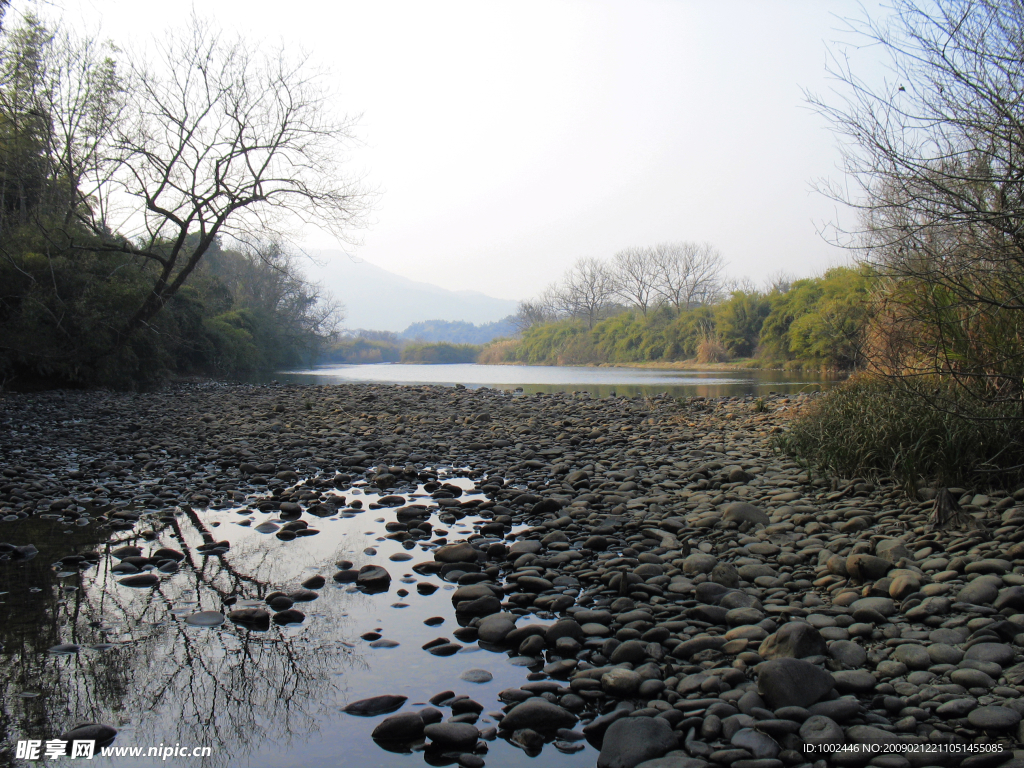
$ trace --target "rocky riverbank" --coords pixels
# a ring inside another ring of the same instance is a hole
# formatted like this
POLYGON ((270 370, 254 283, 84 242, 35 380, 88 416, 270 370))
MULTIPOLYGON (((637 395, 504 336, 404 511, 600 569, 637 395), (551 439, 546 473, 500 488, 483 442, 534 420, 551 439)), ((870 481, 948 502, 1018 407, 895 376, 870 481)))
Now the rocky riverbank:
MULTIPOLYGON (((138 552, 120 550, 121 576, 158 582, 191 562, 181 551, 160 545, 159 525, 229 509, 264 516, 281 547, 363 507, 350 492, 360 490, 387 522, 387 537, 409 553, 380 562, 323 564, 324 573, 297 592, 226 596, 221 607, 189 617, 213 627, 223 621, 256 631, 305 621, 297 605, 342 584, 378 599, 424 600, 445 586, 460 626, 450 637, 394 653, 444 655, 473 646, 510 658, 522 671, 521 683, 483 702, 449 689, 420 704, 390 693, 348 703, 383 749, 424 751, 432 764, 484 765, 496 738, 554 765, 592 747, 598 768, 780 768, 808 763, 896 768, 913 765, 1017 766, 1024 696, 1024 497, 951 489, 962 510, 948 529, 932 526, 932 502, 912 500, 886 483, 818 478, 771 450, 770 442, 801 398, 696 400, 595 398, 582 394, 523 396, 489 389, 372 385, 326 387, 205 385, 149 393, 59 392, 5 396, 0 403, 2 465, 0 516, 13 527, 31 517, 130 537, 138 552), (461 521, 473 523, 464 536, 447 531, 461 521), (442 466, 473 483, 447 482, 442 466)), ((231 558, 231 547, 209 528, 197 549, 203 558, 231 558)), ((12 568, 40 542, 17 540, 0 528, 12 568)), ((101 555, 69 550, 54 567, 88 570, 101 555)))

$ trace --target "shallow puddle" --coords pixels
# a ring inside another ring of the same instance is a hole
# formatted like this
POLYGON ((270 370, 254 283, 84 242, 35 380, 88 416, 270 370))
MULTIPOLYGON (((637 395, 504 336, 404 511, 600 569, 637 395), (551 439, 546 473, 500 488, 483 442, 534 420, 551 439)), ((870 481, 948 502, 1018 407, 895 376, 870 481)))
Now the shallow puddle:
MULTIPOLYGON (((456 521, 421 486, 390 489, 411 504, 429 505, 433 535, 411 544, 387 538, 398 507, 371 508, 382 497, 363 485, 329 493, 364 508, 345 507, 329 517, 300 516, 316 533, 282 541, 276 533, 295 516, 255 509, 258 497, 237 508, 147 511, 133 529, 115 532, 50 516, 4 522, 0 528, 0 539, 18 544, 33 543, 41 550, 32 560, 0 562, 2 664, 2 705, 8 724, 4 742, 12 747, 20 739, 53 739, 77 722, 107 722, 119 730, 114 746, 212 746, 211 757, 131 757, 131 765, 282 766, 336 765, 381 766, 455 764, 455 759, 422 751, 390 752, 374 743, 369 734, 386 715, 359 718, 342 712, 347 703, 387 693, 409 697, 401 711, 428 706, 427 699, 445 690, 468 695, 485 707, 477 726, 484 729, 495 723, 487 714, 501 708, 497 692, 523 684, 531 670, 512 654, 491 652, 452 636, 459 627, 450 598, 455 585, 436 575, 419 575, 411 566, 432 559, 435 546, 469 536, 488 520, 470 514, 456 521), (302 622, 254 630, 205 614, 258 604, 272 591, 292 592, 316 574, 327 579, 315 600, 293 604, 306 616, 302 622), (174 574, 143 568, 161 578, 156 588, 123 587, 114 551, 125 545, 139 546, 145 556, 164 546, 186 555, 174 574), (386 567, 392 578, 388 591, 372 595, 332 579, 340 561, 386 567), (433 656, 420 646, 443 636, 465 646, 452 656, 433 656), (99 555, 98 564, 72 571, 62 556, 92 551, 99 555), (459 679, 467 670, 486 670, 493 679, 479 684, 459 679), (211 538, 230 545, 224 554, 198 552, 211 538), (416 591, 421 581, 438 587, 430 596, 416 591)), ((595 749, 562 755, 549 743, 535 760, 515 746, 499 739, 487 743, 486 766, 556 764, 570 768, 595 764, 595 749)), ((459 502, 478 498, 471 480, 450 469, 440 479, 466 489, 459 502)), ((125 764, 124 759, 95 757, 93 765, 125 764)))

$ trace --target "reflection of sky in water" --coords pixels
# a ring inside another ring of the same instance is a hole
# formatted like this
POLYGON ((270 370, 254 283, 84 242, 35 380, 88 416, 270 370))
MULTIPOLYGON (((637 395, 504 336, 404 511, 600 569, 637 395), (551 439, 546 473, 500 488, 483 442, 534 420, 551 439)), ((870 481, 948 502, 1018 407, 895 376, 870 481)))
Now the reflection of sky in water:
MULTIPOLYGON (((212 745, 215 756, 201 760, 131 758, 132 765, 297 766, 340 764, 367 766, 424 765, 422 754, 399 755, 383 751, 369 739, 373 726, 385 716, 358 719, 340 711, 349 702, 385 693, 407 695, 406 711, 446 688, 472 697, 485 706, 479 727, 491 725, 485 713, 499 709, 498 691, 523 684, 529 669, 510 665, 508 655, 483 651, 474 643, 451 657, 434 657, 420 646, 457 628, 450 597, 455 585, 413 573, 413 564, 434 558, 419 542, 411 550, 385 537, 384 521, 395 520, 395 509, 368 510, 323 519, 302 515, 320 534, 284 542, 253 530, 258 523, 278 519, 278 513, 243 508, 201 511, 177 515, 174 523, 153 521, 116 534, 108 546, 94 526, 76 527, 69 536, 57 521, 32 519, 4 524, 4 539, 40 542, 41 555, 27 563, 0 563, 0 598, 14 617, 0 628, 3 641, 0 701, 12 720, 4 739, 10 745, 20 738, 53 738, 78 721, 108 722, 119 729, 116 746, 212 745), (214 628, 188 626, 183 619, 196 610, 225 610, 224 598, 256 599, 276 590, 291 591, 317 572, 328 579, 317 600, 294 605, 308 617, 302 625, 254 633, 230 623, 214 628), (179 573, 163 577, 157 589, 131 589, 118 584, 109 552, 126 543, 142 547, 145 555, 164 545, 187 553, 179 573), (394 578, 388 593, 368 596, 331 580, 340 559, 384 565, 394 578), (61 579, 51 564, 65 554, 91 549, 103 554, 99 566, 61 579), (232 542, 224 558, 197 555, 204 528, 216 540, 232 542), (112 643, 107 650, 84 649, 76 655, 56 656, 45 651, 57 643, 97 644, 112 643), (359 636, 373 629, 401 645, 396 649, 372 649, 359 636), (471 668, 486 668, 495 678, 484 685, 460 681, 459 674, 471 668), (441 586, 432 596, 420 596, 414 584, 425 580, 441 586), (431 616, 445 617, 442 625, 428 628, 422 621, 431 616), (160 534, 148 543, 137 532, 151 528, 160 534), (411 561, 390 562, 390 555, 408 552, 411 561), (39 692, 38 698, 20 698, 22 691, 39 692), (42 593, 29 593, 28 586, 43 587, 42 593)), ((487 766, 538 765, 521 751, 500 740, 490 744, 487 766)), ((541 760, 569 768, 594 765, 596 754, 590 747, 575 755, 556 755, 549 744, 541 760)), ((443 524, 434 510, 431 523, 450 532, 449 540, 468 537, 477 517, 443 524)), ((346 498, 372 502, 375 495, 349 491, 346 498)), ((94 765, 124 765, 125 760, 94 758, 94 765)))
POLYGON ((826 386, 832 381, 818 375, 778 371, 676 371, 619 367, 478 365, 470 364, 431 365, 378 364, 374 365, 335 365, 276 373, 272 376, 281 382, 325 384, 352 382, 453 385, 459 383, 471 388, 482 386, 505 388, 521 387, 528 392, 551 392, 569 390, 585 390, 600 396, 611 394, 650 394, 666 392, 674 396, 702 395, 707 396, 736 395, 771 391, 794 392, 826 386))

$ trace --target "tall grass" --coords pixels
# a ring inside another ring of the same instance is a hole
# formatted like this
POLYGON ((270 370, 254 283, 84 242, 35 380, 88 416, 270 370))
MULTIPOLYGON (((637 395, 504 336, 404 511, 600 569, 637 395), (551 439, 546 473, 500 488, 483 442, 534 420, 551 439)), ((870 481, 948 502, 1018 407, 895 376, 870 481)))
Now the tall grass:
POLYGON ((708 334, 703 337, 698 344, 696 358, 700 364, 727 362, 730 356, 725 346, 717 335, 708 334))
POLYGON ((477 362, 481 364, 500 364, 518 361, 518 351, 522 341, 515 339, 497 339, 487 344, 481 351, 477 358, 477 362))
POLYGON ((845 476, 880 474, 893 476, 912 494, 920 482, 934 482, 943 486, 992 487, 1012 487, 1024 480, 1024 433, 1019 405, 986 406, 958 392, 951 383, 933 378, 899 382, 898 386, 882 378, 857 377, 825 393, 776 440, 776 448, 805 461, 826 474, 845 476), (956 408, 944 410, 934 407, 938 393, 956 408))

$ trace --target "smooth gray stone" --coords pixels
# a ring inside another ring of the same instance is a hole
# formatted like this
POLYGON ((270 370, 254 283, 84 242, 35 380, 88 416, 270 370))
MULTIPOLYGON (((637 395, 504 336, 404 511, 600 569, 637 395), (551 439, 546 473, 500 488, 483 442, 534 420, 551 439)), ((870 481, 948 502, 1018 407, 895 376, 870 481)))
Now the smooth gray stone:
POLYGON ((757 684, 758 692, 772 709, 788 706, 800 706, 806 708, 818 701, 836 685, 831 674, 820 667, 800 659, 782 658, 765 662, 757 667, 758 679, 757 684))
POLYGON ((424 727, 424 721, 418 713, 410 712, 403 712, 386 718, 373 729, 371 736, 375 739, 383 741, 410 741, 423 735, 424 727))
POLYGON ((802 658, 810 656, 824 655, 828 653, 828 648, 819 631, 809 624, 802 622, 787 622, 775 633, 767 637, 761 644, 757 653, 766 660, 785 658, 802 658))
POLYGON ((822 715, 813 715, 803 722, 799 730, 799 736, 807 745, 834 744, 845 744, 845 735, 840 725, 830 718, 822 715))
POLYGON ((513 707, 501 721, 500 726, 503 730, 513 731, 528 728, 540 731, 549 731, 561 728, 572 728, 579 718, 567 710, 540 697, 533 697, 513 707))
POLYGON ((1012 664, 1015 656, 1014 649, 1010 645, 999 643, 984 642, 971 646, 964 655, 964 659, 994 663, 1004 667, 1012 664))
POLYGON ((614 721, 605 731, 601 749, 597 762, 597 768, 635 768, 645 761, 664 756, 668 752, 678 748, 678 739, 670 724, 664 719, 656 717, 627 717, 614 721))
POLYGON ((373 716, 394 711, 401 707, 408 697, 397 695, 382 695, 350 703, 343 709, 346 713, 359 716, 373 716))
POLYGON ((467 723, 435 723, 424 727, 424 735, 432 742, 445 747, 460 748, 471 748, 476 745, 479 735, 479 730, 474 726, 467 723))
POLYGON ((990 604, 997 598, 1000 588, 1004 585, 999 577, 986 575, 976 578, 961 589, 957 595, 957 601, 974 605, 985 605, 990 604))
POLYGON ((849 667, 856 669, 861 669, 866 662, 867 658, 866 650, 858 644, 852 641, 846 640, 841 640, 832 643, 828 650, 829 655, 834 659, 849 667))
POLYGON ((766 734, 751 728, 744 728, 739 730, 731 737, 730 741, 733 746, 749 750, 755 759, 775 759, 782 749, 775 740, 766 734))
POLYGON ((1008 707, 993 705, 979 708, 970 712, 967 717, 969 723, 979 728, 998 730, 1006 730, 1016 727, 1023 717, 1015 710, 1008 707))

